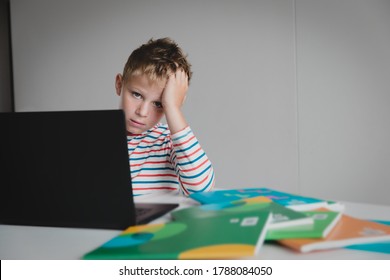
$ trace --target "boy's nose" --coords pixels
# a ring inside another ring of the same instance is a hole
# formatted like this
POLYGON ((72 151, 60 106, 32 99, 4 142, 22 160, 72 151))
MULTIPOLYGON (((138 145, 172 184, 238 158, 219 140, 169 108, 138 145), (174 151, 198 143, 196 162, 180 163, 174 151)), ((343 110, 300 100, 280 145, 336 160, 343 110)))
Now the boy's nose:
POLYGON ((146 117, 148 114, 148 105, 144 102, 142 102, 138 107, 136 112, 139 116, 146 117))

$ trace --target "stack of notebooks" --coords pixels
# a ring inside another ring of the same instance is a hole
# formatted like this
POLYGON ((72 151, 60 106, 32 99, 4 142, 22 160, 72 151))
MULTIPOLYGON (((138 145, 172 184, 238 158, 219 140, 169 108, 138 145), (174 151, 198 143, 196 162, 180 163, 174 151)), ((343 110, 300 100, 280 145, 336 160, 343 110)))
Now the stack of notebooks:
POLYGON ((359 219, 343 214, 344 207, 341 203, 296 195, 267 188, 249 188, 247 189, 223 190, 204 193, 194 193, 189 197, 201 203, 201 205, 177 210, 172 212, 172 221, 166 223, 141 225, 129 227, 118 236, 83 256, 84 259, 225 259, 250 257, 258 254, 264 242, 276 242, 281 245, 303 253, 319 250, 331 249, 343 247, 389 253, 390 235, 390 225, 380 221, 371 221, 359 219))

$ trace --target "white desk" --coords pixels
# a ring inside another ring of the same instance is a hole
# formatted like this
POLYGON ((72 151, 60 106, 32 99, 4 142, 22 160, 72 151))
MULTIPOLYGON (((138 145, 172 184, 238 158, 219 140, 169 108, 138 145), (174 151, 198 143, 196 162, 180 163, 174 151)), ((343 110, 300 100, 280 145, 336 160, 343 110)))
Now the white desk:
MULTIPOLYGON (((63 260, 80 259, 82 255, 99 246, 120 233, 120 231, 114 230, 81 229, 22 226, 0 225, 0 259, 6 260, 15 259, 48 259, 63 260)), ((274 260, 281 259, 285 260, 294 259, 323 259, 327 260, 336 259, 380 259, 385 260, 390 259, 390 254, 384 254, 353 250, 343 249, 339 249, 301 254, 278 245, 265 243, 263 246, 257 258, 267 260, 274 260)), ((343 202, 346 206, 345 213, 352 216, 367 219, 390 220, 390 206, 373 205, 367 204, 347 202, 343 202)), ((197 205, 197 203, 190 199, 182 197, 166 195, 162 197, 160 196, 138 199, 138 201, 153 202, 179 202, 181 207, 187 207, 193 205, 197 205)), ((153 223, 168 221, 170 217, 168 213, 167 215, 155 221, 153 223)))

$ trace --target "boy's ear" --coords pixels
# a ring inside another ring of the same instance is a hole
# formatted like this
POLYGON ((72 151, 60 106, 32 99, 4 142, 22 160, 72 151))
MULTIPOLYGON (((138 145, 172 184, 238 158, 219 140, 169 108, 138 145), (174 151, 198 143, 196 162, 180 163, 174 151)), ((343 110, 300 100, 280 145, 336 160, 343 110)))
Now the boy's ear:
POLYGON ((117 74, 115 80, 115 86, 117 95, 120 96, 121 94, 123 83, 123 78, 121 74, 117 74))

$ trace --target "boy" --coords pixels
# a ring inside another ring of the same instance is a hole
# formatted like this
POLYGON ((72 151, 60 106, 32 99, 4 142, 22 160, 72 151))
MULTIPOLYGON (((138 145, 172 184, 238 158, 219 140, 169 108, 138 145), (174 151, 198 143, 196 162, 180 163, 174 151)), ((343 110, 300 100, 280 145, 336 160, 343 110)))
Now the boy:
POLYGON ((120 107, 125 113, 128 136, 128 146, 130 167, 133 187, 134 196, 163 192, 178 191, 186 195, 195 192, 212 190, 214 183, 214 173, 212 165, 187 123, 181 109, 183 103, 185 99, 192 73, 191 66, 183 52, 174 41, 168 38, 152 39, 133 51, 124 67, 123 74, 117 74, 115 82, 116 92, 120 99, 120 107), (167 124, 158 123, 165 114, 167 124))

